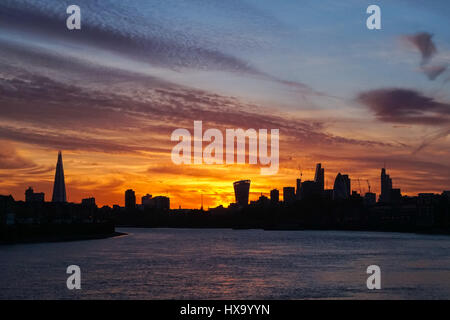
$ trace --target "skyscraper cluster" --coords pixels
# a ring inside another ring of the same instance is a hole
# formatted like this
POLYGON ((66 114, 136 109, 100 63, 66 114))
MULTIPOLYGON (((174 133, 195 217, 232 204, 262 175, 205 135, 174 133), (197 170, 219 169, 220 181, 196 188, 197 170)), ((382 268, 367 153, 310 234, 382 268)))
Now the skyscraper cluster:
POLYGON ((312 197, 320 197, 324 194, 325 182, 325 171, 321 164, 322 163, 318 163, 315 170, 314 181, 307 180, 302 182, 301 179, 297 179, 296 199, 299 200, 304 199, 308 199, 312 197))
MULTIPOLYGON (((364 200, 367 205, 372 205, 376 203, 376 194, 370 191, 370 183, 366 180, 369 187, 369 191, 364 195, 360 195, 355 191, 352 192, 350 175, 339 173, 337 174, 332 189, 325 189, 325 171, 321 163, 317 163, 315 170, 314 180, 310 180, 302 181, 301 177, 296 180, 296 188, 288 186, 283 187, 283 202, 286 204, 291 204, 298 200, 316 199, 339 200, 346 200, 353 196, 363 196, 364 200)), ((382 168, 381 175, 381 194, 379 198, 379 203, 386 203, 399 202, 402 196, 400 189, 396 189, 392 188, 392 180, 386 172, 386 168, 382 168)), ((279 200, 279 193, 277 189, 273 189, 270 193, 272 203, 277 203, 279 200)), ((359 179, 356 180, 360 183, 359 179)))
MULTIPOLYGON (((316 199, 341 200, 348 199, 353 196, 363 196, 351 191, 351 180, 349 175, 338 173, 334 181, 333 189, 325 189, 325 171, 321 163, 317 163, 315 169, 314 180, 309 180, 303 181, 300 177, 296 182, 296 187, 287 186, 283 188, 283 202, 290 205, 298 200, 316 199)), ((130 209, 134 209, 138 207, 147 208, 170 209, 170 198, 162 196, 154 197, 149 194, 142 197, 142 205, 137 205, 135 190, 129 189, 125 191, 125 208, 130 209)), ((61 150, 59 151, 57 160, 53 190, 52 202, 57 203, 66 203, 67 201, 63 163, 61 150)), ((400 189, 394 189, 390 175, 386 173, 386 168, 382 168, 380 177, 381 181, 381 193, 379 197, 378 202, 387 204, 399 202, 402 197, 400 189)), ((241 180, 233 183, 235 198, 235 204, 239 207, 246 207, 249 203, 250 180, 241 180)), ((29 187, 25 193, 26 202, 44 202, 45 193, 35 193, 32 187, 29 187)), ((364 200, 366 204, 371 205, 376 203, 376 194, 370 191, 370 184, 368 180, 369 191, 364 196, 364 200)), ((276 189, 270 190, 270 203, 275 204, 280 201, 280 192, 276 189)), ((95 205, 95 198, 82 199, 82 204, 91 204, 95 205)), ((261 197, 262 200, 268 200, 267 197, 261 197)))

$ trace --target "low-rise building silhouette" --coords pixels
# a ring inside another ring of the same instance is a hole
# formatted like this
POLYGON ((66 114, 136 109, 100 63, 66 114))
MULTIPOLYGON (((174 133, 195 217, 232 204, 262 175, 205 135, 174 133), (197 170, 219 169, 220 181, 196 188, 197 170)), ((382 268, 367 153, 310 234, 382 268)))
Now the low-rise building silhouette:
POLYGON ((270 191, 270 200, 272 204, 277 204, 279 201, 279 191, 278 189, 274 189, 270 191))
POLYGON ((29 187, 25 192, 25 201, 29 203, 42 202, 46 201, 45 200, 45 194, 41 192, 42 193, 35 193, 32 187, 29 187))
POLYGON ((170 199, 169 197, 161 196, 157 196, 153 198, 153 200, 155 205, 155 209, 165 210, 169 210, 170 208, 170 199))
POLYGON ((364 204, 367 206, 371 206, 376 204, 376 194, 371 192, 367 192, 364 197, 364 204))
POLYGON ((145 194, 147 195, 141 197, 141 203, 144 207, 148 207, 152 206, 153 202, 153 200, 152 195, 148 194, 145 194))
POLYGON ((300 199, 305 200, 313 198, 321 195, 320 186, 314 181, 305 181, 301 183, 300 199))
POLYGON ((84 206, 89 206, 96 207, 96 205, 95 198, 93 197, 88 197, 90 198, 86 198, 82 199, 81 204, 84 206))
POLYGON ((295 202, 296 201, 295 188, 293 187, 284 187, 283 190, 283 202, 286 204, 291 204, 295 202))

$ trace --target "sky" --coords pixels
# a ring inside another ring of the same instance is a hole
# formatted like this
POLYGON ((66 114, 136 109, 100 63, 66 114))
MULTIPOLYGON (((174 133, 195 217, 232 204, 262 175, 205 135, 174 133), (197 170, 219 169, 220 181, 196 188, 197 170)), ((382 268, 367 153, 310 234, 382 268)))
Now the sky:
POLYGON ((351 175, 353 190, 366 193, 370 182, 372 192, 380 193, 380 169, 385 164, 396 188, 409 195, 425 192, 440 192, 450 189, 450 28, 450 3, 446 1, 368 1, 178 0, 126 1, 2 0, 0 6, 0 194, 12 194, 16 200, 23 200, 25 189, 31 186, 50 200, 58 151, 62 149, 68 201, 77 202, 94 195, 98 205, 123 205, 125 189, 135 189, 138 200, 145 194, 170 196, 172 208, 199 208, 202 194, 205 208, 234 202, 233 180, 251 179, 251 201, 263 194, 268 195, 271 189, 295 185, 295 178, 313 179, 315 165, 320 162, 325 168, 326 187, 331 188, 338 172, 351 175), (280 169, 276 175, 262 176, 258 164, 175 165, 171 160, 171 150, 177 144, 169 139, 176 128, 185 128, 192 132, 195 120, 202 121, 204 129, 280 129, 280 169), (66 8, 74 3, 81 8, 81 30, 68 31, 66 8), (381 30, 368 30, 366 7, 376 3, 381 9, 381 30))

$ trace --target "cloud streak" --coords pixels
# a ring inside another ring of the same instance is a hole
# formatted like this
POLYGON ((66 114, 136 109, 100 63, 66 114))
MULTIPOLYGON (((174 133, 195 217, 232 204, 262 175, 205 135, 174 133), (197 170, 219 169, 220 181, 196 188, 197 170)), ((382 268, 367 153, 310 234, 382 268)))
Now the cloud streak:
POLYGON ((4 140, 2 141, 0 140, 2 147, 0 150, 0 169, 31 169, 36 167, 36 164, 29 160, 19 155, 16 150, 11 144, 4 140))
MULTIPOLYGON (((244 58, 227 52, 223 42, 218 40, 218 34, 205 34, 205 30, 199 31, 193 30, 192 25, 199 22, 182 20, 168 21, 155 17, 158 10, 169 5, 163 1, 150 4, 146 1, 135 1, 131 4, 113 3, 106 10, 104 2, 81 1, 77 4, 82 7, 82 30, 78 32, 69 32, 65 27, 66 12, 65 2, 49 0, 37 5, 32 1, 13 1, 5 0, 0 5, 0 29, 24 32, 29 35, 39 36, 43 42, 50 38, 50 46, 54 45, 55 40, 72 48, 74 52, 97 48, 157 67, 178 71, 189 69, 204 71, 222 71, 258 77, 263 80, 272 81, 297 90, 301 94, 317 95, 319 93, 303 83, 294 81, 286 81, 257 68, 244 58), (186 28, 180 27, 186 24, 186 28), (179 27, 174 28, 178 23, 179 27)), ((205 10, 211 10, 215 7, 222 7, 231 18, 242 23, 242 18, 248 19, 251 27, 261 33, 267 25, 278 24, 275 20, 252 7, 233 0, 228 4, 217 3, 213 7, 206 1, 200 1, 197 5, 205 10), (245 18, 237 10, 241 7, 245 7, 245 18)), ((249 41, 255 42, 251 36, 246 37, 241 33, 232 38, 248 38, 241 42, 241 49, 245 49, 249 41)), ((179 3, 175 0, 172 5, 179 7, 179 3)), ((237 29, 232 33, 239 33, 237 29)), ((236 39, 232 43, 236 46, 236 39)))
MULTIPOLYGON (((323 126, 320 121, 314 122, 303 121, 281 114, 275 114, 259 106, 244 102, 234 98, 157 81, 150 77, 154 87, 147 87, 148 81, 143 77, 136 77, 133 82, 133 89, 123 86, 100 90, 95 87, 89 88, 66 83, 10 67, 7 76, 0 74, 0 102, 2 109, 0 116, 0 138, 40 145, 58 149, 124 153, 143 152, 151 152, 160 153, 168 150, 167 140, 173 130, 182 127, 191 128, 194 120, 202 120, 206 126, 223 129, 230 128, 278 128, 286 138, 305 146, 312 145, 346 144, 369 145, 380 145, 376 142, 356 139, 329 134, 323 131, 323 126), (79 132, 81 126, 83 130, 79 132)), ((123 77, 127 79, 131 76, 122 72, 114 73, 110 70, 107 75, 112 76, 118 81, 123 77)), ((96 75, 101 75, 101 68, 96 75)))
POLYGON ((124 8, 131 16, 126 17, 126 13, 119 10, 108 10, 101 15, 97 14, 105 9, 98 3, 86 2, 78 3, 83 9, 83 21, 82 32, 75 32, 69 33, 65 26, 66 14, 64 4, 50 1, 47 5, 43 4, 39 6, 27 1, 4 1, 0 6, 0 15, 2 19, 2 26, 9 29, 23 30, 53 39, 68 40, 69 34, 72 45, 76 44, 102 48, 130 56, 155 65, 177 68, 187 67, 196 68, 209 68, 223 70, 245 72, 253 74, 258 72, 240 59, 211 48, 205 48, 202 44, 181 31, 177 33, 158 25, 143 13, 139 13, 139 5, 124 8), (145 28, 131 28, 141 23, 145 28), (21 16, 20 22, 14 17, 21 16))
POLYGON ((412 154, 415 154, 420 152, 424 150, 424 149, 440 139, 444 138, 450 135, 450 128, 444 128, 443 130, 439 130, 437 133, 433 133, 433 134, 426 137, 425 138, 419 146, 414 150, 413 150, 412 154))

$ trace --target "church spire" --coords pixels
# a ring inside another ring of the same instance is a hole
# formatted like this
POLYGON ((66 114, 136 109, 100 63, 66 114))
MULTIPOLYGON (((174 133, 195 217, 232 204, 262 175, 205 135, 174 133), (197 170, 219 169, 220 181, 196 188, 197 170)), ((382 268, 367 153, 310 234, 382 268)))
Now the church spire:
POLYGON ((60 150, 58 153, 58 157, 55 175, 54 186, 53 191, 52 202, 67 202, 64 175, 63 165, 62 158, 62 154, 60 150))

